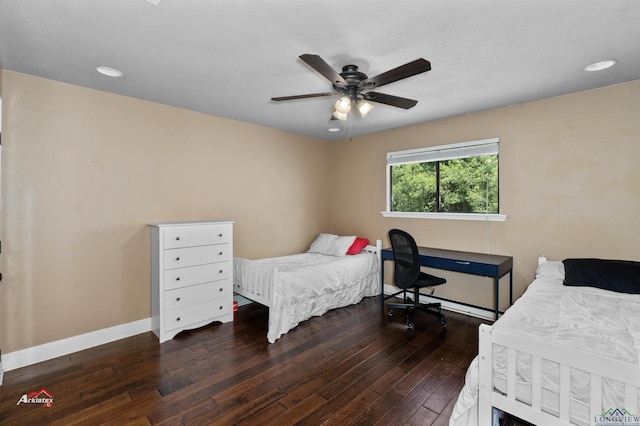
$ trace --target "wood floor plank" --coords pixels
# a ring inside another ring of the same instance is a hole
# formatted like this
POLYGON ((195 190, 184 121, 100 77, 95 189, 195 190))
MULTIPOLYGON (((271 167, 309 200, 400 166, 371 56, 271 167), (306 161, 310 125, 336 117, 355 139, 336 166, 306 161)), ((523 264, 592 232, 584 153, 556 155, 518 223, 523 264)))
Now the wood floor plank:
POLYGON ((366 407, 359 413, 355 416, 352 423, 358 425, 368 425, 373 424, 376 420, 381 418, 394 409, 403 398, 403 397, 390 389, 372 404, 366 407))
POLYGON ((302 419, 317 407, 326 403, 326 399, 316 393, 312 393, 307 397, 303 399, 297 404, 280 415, 271 419, 265 424, 270 426, 293 425, 302 419))
POLYGON ((215 324, 182 333, 161 345, 151 332, 5 373, 0 392, 0 425, 32 424, 195 425, 267 424, 282 425, 354 424, 359 425, 384 424, 446 424, 463 383, 467 366, 476 354, 479 319, 447 312, 448 328, 442 331, 438 320, 428 315, 415 315, 413 330, 407 329, 401 314, 390 318, 380 312, 380 299, 373 296, 356 305, 330 311, 323 316, 309 319, 271 345, 266 340, 268 309, 255 303, 240 307, 233 323, 215 324), (17 403, 21 396, 44 388, 54 396, 53 407, 17 403))
POLYGON ((287 409, 283 406, 279 404, 272 404, 260 411, 247 417, 241 421, 236 424, 246 426, 264 425, 269 423, 274 419, 278 419, 282 416, 286 415, 287 409))
POLYGON ((438 414, 424 407, 420 407, 407 421, 404 426, 427 426, 432 425, 434 421, 438 418, 438 414))
POLYGON ((302 379, 289 389, 285 387, 284 390, 287 395, 278 402, 286 409, 293 409, 304 400, 311 395, 315 393, 324 386, 326 385, 326 381, 324 378, 316 376, 312 376, 305 379, 302 379))
POLYGON ((362 412, 364 407, 369 407, 376 404, 381 398, 378 394, 370 390, 366 389, 363 392, 359 393, 356 397, 342 405, 340 408, 333 412, 331 416, 325 424, 328 425, 334 425, 339 426, 352 423, 355 418, 362 412))
POLYGON ((381 395, 383 395, 400 380, 406 375, 407 371, 403 369, 398 366, 394 366, 385 373, 373 383, 370 389, 376 392, 381 395))

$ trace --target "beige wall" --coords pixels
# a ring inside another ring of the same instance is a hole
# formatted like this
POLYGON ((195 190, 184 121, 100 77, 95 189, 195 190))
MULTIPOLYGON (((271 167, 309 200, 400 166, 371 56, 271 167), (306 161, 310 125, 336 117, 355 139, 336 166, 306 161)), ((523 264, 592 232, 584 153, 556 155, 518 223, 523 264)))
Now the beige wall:
MULTIPOLYGON (((514 255, 516 294, 520 294, 532 277, 537 255, 544 254, 556 260, 571 256, 593 256, 639 260, 640 154, 640 80, 636 82, 369 135, 334 144, 270 129, 5 71, 2 88, 3 101, 2 214, 3 239, 1 329, 3 354, 150 316, 149 230, 145 223, 155 221, 201 219, 235 219, 235 255, 250 257, 280 255, 305 249, 320 230, 385 239, 390 227, 406 228, 422 245, 514 255), (501 212, 509 217, 502 223, 382 218, 380 213, 385 207, 385 153, 391 151, 479 139, 500 137, 501 212)), ((438 294, 491 306, 491 284, 484 279, 445 273, 450 282, 438 294)))
MULTIPOLYGON (((514 294, 519 296, 531 280, 539 254, 559 260, 569 257, 598 257, 640 260, 640 80, 635 82, 442 120, 357 138, 335 144, 332 151, 332 222, 337 233, 355 232, 371 238, 383 237, 388 247, 387 231, 395 226, 410 231, 420 245, 510 255, 514 257, 514 294), (509 216, 504 223, 444 220, 383 218, 379 213, 385 209, 385 165, 387 152, 435 145, 491 138, 500 137, 500 212, 509 216)), ((437 271, 449 279, 447 285, 438 290, 438 294, 469 302, 492 306, 492 286, 483 279, 437 271)), ((367 119, 375 119, 373 112, 367 119)))
MULTIPOLYGON (((2 313, 3 311, 3 304, 2 289, 4 283, 0 282, 0 364, 1 362, 1 354, 3 346, 2 341, 2 331, 4 320, 2 313)), ((2 78, 3 70, 0 64, 0 101, 2 98, 2 78)), ((2 202, 1 193, 1 188, 0 190, 0 218, 3 216, 2 202)), ((2 268, 3 264, 2 258, 4 258, 0 252, 0 274, 4 269, 2 268)), ((0 242, 2 240, 2 223, 0 219, 0 242)), ((2 121, 2 112, 0 109, 0 124, 2 121)), ((2 127, 1 123, 0 127, 2 127)), ((1 175, 0 180, 1 182, 1 175)))
POLYGON ((234 244, 237 256, 254 257, 292 253, 306 248, 318 232, 330 229, 330 186, 326 177, 330 159, 330 143, 270 129, 10 72, 3 71, 3 98, 4 120, 2 168, 3 216, 3 244, 2 351, 6 353, 112 326, 150 317, 150 232, 146 223, 165 220, 228 219, 236 221, 234 244))

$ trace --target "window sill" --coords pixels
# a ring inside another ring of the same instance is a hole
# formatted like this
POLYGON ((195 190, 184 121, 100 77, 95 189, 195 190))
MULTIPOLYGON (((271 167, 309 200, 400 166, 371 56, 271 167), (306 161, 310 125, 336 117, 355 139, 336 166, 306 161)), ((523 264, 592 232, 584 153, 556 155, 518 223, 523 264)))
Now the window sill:
POLYGON ((466 220, 471 221, 483 221, 504 222, 508 216, 499 214, 459 213, 429 213, 407 212, 392 212, 384 211, 380 213, 384 216, 382 217, 403 218, 430 219, 466 220))

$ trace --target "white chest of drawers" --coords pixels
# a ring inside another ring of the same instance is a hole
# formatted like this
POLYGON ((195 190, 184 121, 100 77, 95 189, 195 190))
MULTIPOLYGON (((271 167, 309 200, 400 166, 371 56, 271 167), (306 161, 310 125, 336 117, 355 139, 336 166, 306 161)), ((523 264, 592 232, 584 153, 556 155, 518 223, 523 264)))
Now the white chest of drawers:
POLYGON ((151 275, 152 279, 152 330, 158 337, 161 343, 172 338, 181 331, 200 327, 215 321, 228 322, 233 320, 232 306, 233 302, 233 221, 195 221, 193 222, 170 222, 150 224, 152 231, 151 275))

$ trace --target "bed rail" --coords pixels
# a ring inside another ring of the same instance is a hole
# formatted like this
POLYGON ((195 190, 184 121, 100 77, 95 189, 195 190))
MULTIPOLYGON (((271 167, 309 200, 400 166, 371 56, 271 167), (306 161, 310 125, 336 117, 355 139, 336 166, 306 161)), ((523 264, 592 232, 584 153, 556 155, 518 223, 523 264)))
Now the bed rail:
POLYGON ((238 294, 248 299, 269 307, 272 305, 272 293, 273 285, 278 273, 277 268, 252 260, 236 257, 234 260, 233 291, 238 294))
POLYGON ((480 426, 492 426, 492 406, 534 424, 547 425, 599 424, 599 418, 603 424, 607 421, 605 411, 612 409, 624 410, 634 416, 640 415, 640 407, 638 401, 640 389, 640 366, 544 341, 522 337, 516 334, 495 330, 490 325, 482 324, 479 331, 479 372, 478 417, 480 426), (577 418, 570 408, 570 374, 574 368, 588 373, 590 397, 589 406, 589 419, 577 418), (559 398, 557 410, 548 408, 544 412, 542 405, 542 364, 544 359, 559 364, 559 398), (531 355, 532 364, 531 391, 531 403, 524 402, 516 397, 516 357, 519 352, 531 355), (506 384, 506 392, 497 391, 494 386, 493 357, 495 344, 504 347, 507 353, 506 384), (624 405, 620 407, 603 407, 603 382, 606 378, 616 381, 624 385, 624 405))
POLYGON ((376 240, 376 245, 367 245, 363 250, 364 252, 368 252, 373 254, 376 255, 377 259, 378 267, 377 265, 378 271, 378 276, 382 275, 381 274, 381 270, 382 260, 381 258, 382 252, 381 253, 382 247, 382 241, 383 240, 380 239, 376 240))

